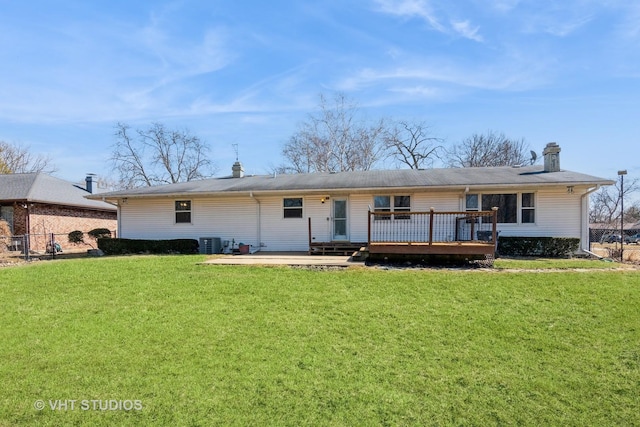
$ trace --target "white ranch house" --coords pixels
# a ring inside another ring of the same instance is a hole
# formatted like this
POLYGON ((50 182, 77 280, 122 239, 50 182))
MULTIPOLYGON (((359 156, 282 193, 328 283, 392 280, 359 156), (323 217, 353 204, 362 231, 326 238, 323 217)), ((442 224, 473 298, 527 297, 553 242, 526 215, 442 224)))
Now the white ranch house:
MULTIPOLYGON (((380 170, 351 172, 253 176, 245 176, 240 162, 233 165, 233 176, 106 193, 88 196, 115 204, 118 211, 118 237, 137 239, 160 239, 218 237, 222 241, 249 244, 254 250, 271 251, 308 251, 312 242, 367 242, 370 237, 369 211, 387 212, 389 223, 407 221, 409 212, 445 211, 451 213, 486 211, 498 206, 497 229, 501 236, 573 237, 581 240, 580 249, 588 249, 589 230, 588 225, 589 195, 603 185, 612 185, 613 181, 585 174, 560 169, 559 157, 560 147, 551 142, 544 150, 544 165, 504 167, 427 169, 423 170, 380 170)), ((449 231, 444 240, 454 240, 453 233, 449 231)))

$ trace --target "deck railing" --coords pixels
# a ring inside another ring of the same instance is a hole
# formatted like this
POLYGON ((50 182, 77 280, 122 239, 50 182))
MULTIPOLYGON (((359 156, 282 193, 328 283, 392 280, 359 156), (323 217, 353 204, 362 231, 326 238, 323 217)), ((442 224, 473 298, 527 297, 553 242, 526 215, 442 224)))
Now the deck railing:
POLYGON ((466 212, 437 212, 432 209, 428 212, 392 212, 370 211, 368 225, 368 243, 426 243, 430 244, 448 242, 485 242, 495 244, 497 239, 497 207, 490 211, 466 212))

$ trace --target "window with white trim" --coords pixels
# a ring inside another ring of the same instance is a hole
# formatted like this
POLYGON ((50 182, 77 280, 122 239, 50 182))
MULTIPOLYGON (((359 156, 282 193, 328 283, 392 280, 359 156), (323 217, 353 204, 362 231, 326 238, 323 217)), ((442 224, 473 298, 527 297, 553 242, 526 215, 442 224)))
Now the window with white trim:
POLYGON ((467 194, 466 197, 466 211, 479 211, 479 199, 478 194, 467 194))
POLYGON ((497 218, 497 223, 517 223, 517 193, 508 193, 506 194, 483 194, 481 198, 482 204, 482 209, 487 211, 492 209, 494 207, 498 207, 497 218))
POLYGON ((522 193, 521 198, 521 223, 535 223, 535 193, 522 193))
POLYGON ((497 193, 495 194, 467 194, 465 200, 465 207, 466 211, 489 211, 494 207, 498 207, 497 222, 502 224, 529 223, 535 223, 535 193, 497 193), (520 217, 518 217, 518 209, 520 209, 520 217))
POLYGON ((175 223, 191 223, 191 200, 180 200, 175 202, 175 223))
POLYGON ((283 198, 283 218, 303 218, 303 198, 283 198))
MULTIPOLYGON (((393 196, 374 196, 374 211, 379 212, 410 212, 411 208, 411 197, 408 195, 397 195, 393 196)), ((392 218, 397 219, 409 219, 409 215, 393 214, 395 215, 383 216, 378 216, 377 219, 382 219, 387 220, 392 218)))

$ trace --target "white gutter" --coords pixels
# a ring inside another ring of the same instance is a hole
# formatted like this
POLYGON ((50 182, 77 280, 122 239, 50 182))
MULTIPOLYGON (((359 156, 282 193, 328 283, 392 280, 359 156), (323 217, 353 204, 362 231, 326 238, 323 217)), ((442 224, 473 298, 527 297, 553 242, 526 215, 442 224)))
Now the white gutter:
POLYGON ((600 189, 601 185, 597 184, 596 186, 592 188, 587 190, 581 197, 581 234, 585 233, 586 229, 586 235, 581 236, 586 238, 581 238, 581 243, 582 247, 581 250, 589 254, 597 256, 597 255, 591 252, 588 248, 584 248, 585 244, 585 241, 589 241, 590 234, 589 230, 588 211, 589 202, 588 204, 588 196, 594 192, 600 189))
MULTIPOLYGON (((568 182, 536 183, 492 184, 493 183, 479 184, 424 185, 404 186, 351 187, 327 188, 308 188, 265 190, 249 190, 250 194, 254 193, 264 196, 270 196, 294 194, 354 193, 365 194, 394 191, 464 191, 468 187, 470 192, 481 192, 488 189, 492 191, 514 189, 518 190, 574 186, 579 187, 594 185, 598 186, 605 185, 613 185, 616 181, 605 181, 600 183, 567 181, 568 182)), ((242 196, 247 194, 247 190, 229 191, 224 190, 220 191, 204 191, 186 192, 115 194, 101 199, 136 198, 144 198, 209 197, 242 196)), ((101 200, 100 194, 92 196, 85 196, 88 200, 101 200)))

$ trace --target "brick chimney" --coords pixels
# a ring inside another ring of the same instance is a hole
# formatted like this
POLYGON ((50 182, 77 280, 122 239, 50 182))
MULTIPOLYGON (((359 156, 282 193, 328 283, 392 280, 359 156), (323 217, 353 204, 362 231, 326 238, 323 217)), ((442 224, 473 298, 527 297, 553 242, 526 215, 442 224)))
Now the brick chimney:
POLYGON ((237 161, 233 164, 232 169, 232 177, 235 178, 243 178, 244 176, 244 169, 242 165, 239 161, 237 161))
POLYGON ((560 172, 560 161, 559 154, 561 150, 558 144, 554 142, 548 143, 543 151, 544 163, 544 172, 560 172))

